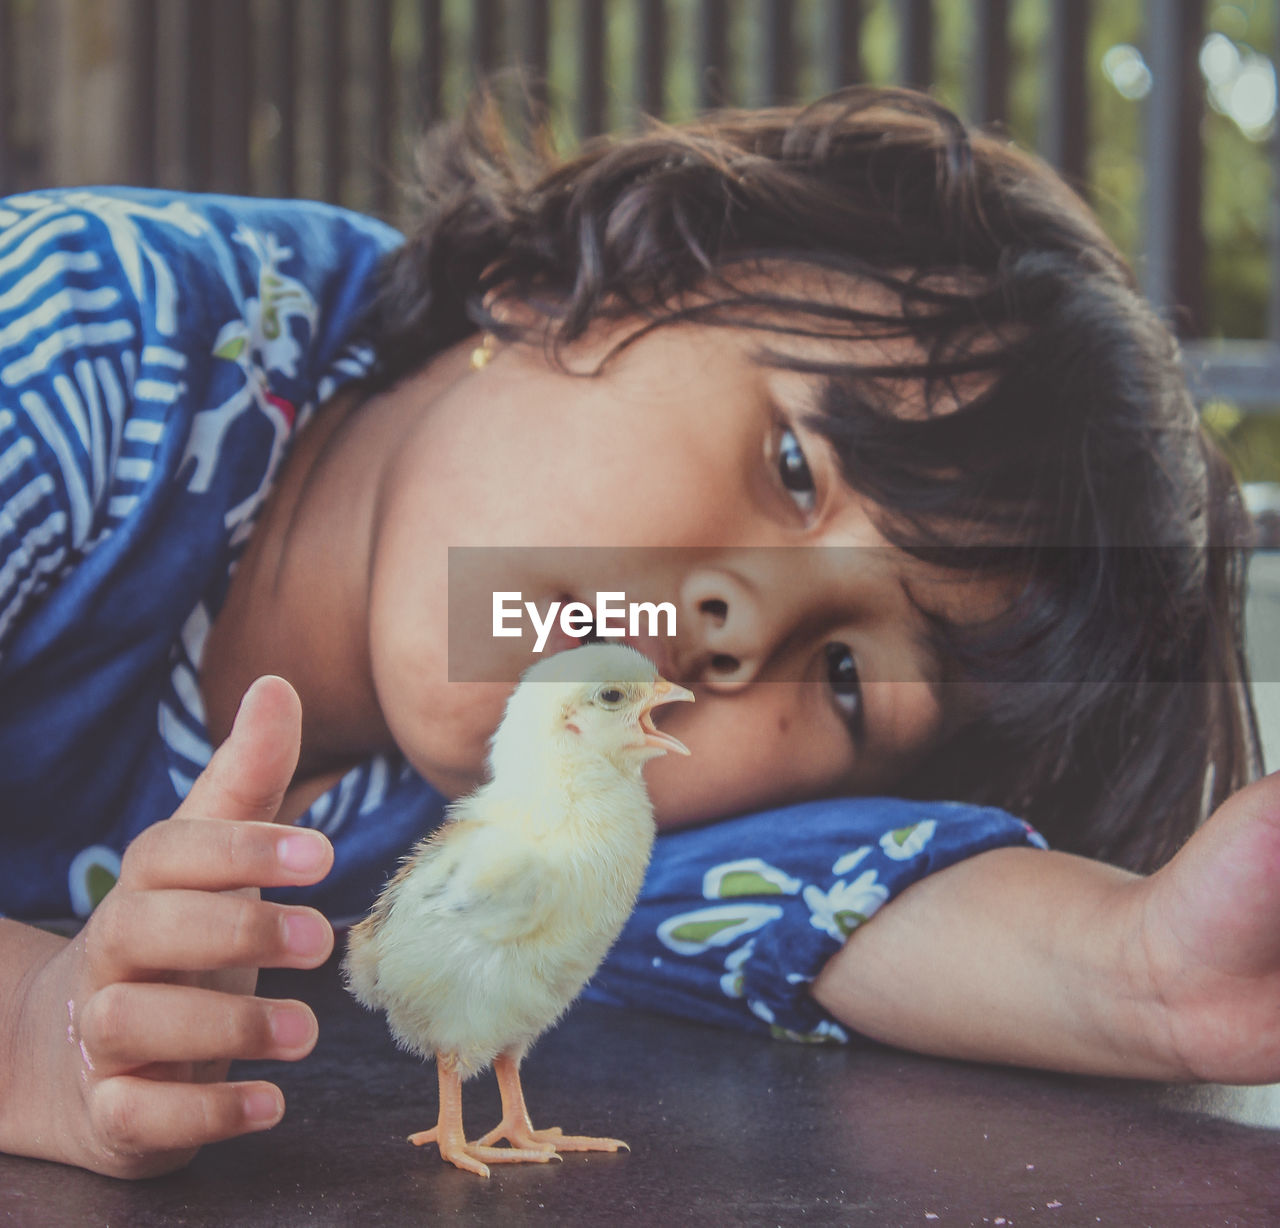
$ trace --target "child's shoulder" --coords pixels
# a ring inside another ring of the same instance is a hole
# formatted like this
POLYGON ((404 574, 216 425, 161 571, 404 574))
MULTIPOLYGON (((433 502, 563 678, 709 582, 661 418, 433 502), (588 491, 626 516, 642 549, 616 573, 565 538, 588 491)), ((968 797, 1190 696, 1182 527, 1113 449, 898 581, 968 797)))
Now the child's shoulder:
MULTIPOLYGON (((353 234, 364 234, 388 247, 399 243, 401 236, 390 226, 370 216, 317 200, 243 196, 118 185, 96 185, 35 190, 0 198, 0 249, 11 249, 15 240, 24 239, 31 230, 54 218, 76 216, 102 222, 117 238, 131 230, 159 237, 167 230, 171 239, 231 232, 240 224, 275 225, 317 236, 326 228, 344 228, 353 234)), ((75 227, 59 226, 63 234, 75 227)))
POLYGON ((396 236, 384 226, 328 206, 117 189, 73 189, 0 199, 0 688, 12 702, 0 708, 0 759, 6 763, 6 813, 33 819, 6 832, 38 862, 63 869, 32 883, 0 882, 0 908, 20 915, 59 916, 75 905, 85 851, 111 860, 141 826, 170 813, 207 756, 196 680, 203 634, 296 428, 344 383, 364 376, 372 357, 359 325, 373 270, 396 236))
POLYGON ((397 231, 374 219, 322 202, 253 198, 123 187, 91 187, 32 192, 0 200, 0 312, 22 312, 40 303, 42 290, 76 289, 75 274, 92 275, 94 287, 79 286, 74 305, 85 311, 102 311, 114 304, 127 305, 162 337, 176 337, 229 298, 238 303, 261 290, 264 276, 307 286, 311 291, 340 295, 364 280, 386 252, 401 242, 397 231))
POLYGON ((328 205, 116 188, 74 188, 0 199, 0 519, 0 661, 11 660, 12 636, 40 599, 50 615, 49 594, 92 553, 92 577, 104 582, 121 555, 136 556, 161 528, 176 529, 181 509, 198 516, 219 556, 228 536, 247 523, 295 422, 347 380, 364 375, 371 357, 360 341, 360 321, 375 267, 398 236, 377 222, 328 205))

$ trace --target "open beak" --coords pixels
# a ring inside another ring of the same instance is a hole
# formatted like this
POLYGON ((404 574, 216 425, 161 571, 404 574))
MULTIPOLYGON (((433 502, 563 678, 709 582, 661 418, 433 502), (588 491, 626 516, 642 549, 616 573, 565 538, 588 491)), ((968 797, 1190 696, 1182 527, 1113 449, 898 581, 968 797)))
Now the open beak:
POLYGON ((654 684, 654 696, 650 703, 641 711, 640 726, 645 735, 644 740, 645 744, 665 751, 669 750, 687 757, 691 752, 679 740, 669 734, 660 731, 654 726, 652 718, 652 709, 662 704, 678 701, 694 702, 695 696, 691 691, 659 677, 654 684))

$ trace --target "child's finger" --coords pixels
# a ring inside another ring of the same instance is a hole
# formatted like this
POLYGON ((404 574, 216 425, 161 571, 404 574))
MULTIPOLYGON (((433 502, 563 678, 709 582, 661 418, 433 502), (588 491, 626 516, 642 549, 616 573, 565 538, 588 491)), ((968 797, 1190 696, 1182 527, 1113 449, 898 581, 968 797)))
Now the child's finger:
POLYGON ((78 1025, 84 1053, 97 1077, 104 1078, 154 1064, 227 1060, 299 1060, 313 1049, 319 1027, 311 1009, 301 1002, 263 999, 165 983, 117 983, 109 984, 89 998, 80 1011, 78 1025))
POLYGON ((245 693, 231 731, 176 812, 186 818, 273 821, 297 766, 300 749, 301 705, 295 691, 285 679, 269 675, 258 678, 245 693))
POLYGON ((110 893, 82 933, 88 969, 96 987, 167 971, 197 972, 240 967, 316 967, 327 959, 333 948, 333 929, 323 915, 314 909, 273 904, 244 895, 174 890, 110 893))
POLYGON ((333 864, 333 849, 328 839, 316 830, 301 828, 283 830, 276 824, 258 822, 219 823, 176 817, 145 829, 127 848, 121 867, 120 884, 128 890, 152 890, 176 887, 216 892, 244 887, 270 887, 312 884, 324 878, 333 864))
POLYGON ((266 1129, 278 1123, 284 1112, 283 1094, 272 1083, 260 1082, 202 1085, 160 1082, 123 1074, 97 1083, 90 1093, 90 1118, 100 1144, 122 1158, 189 1149, 249 1132, 266 1129))

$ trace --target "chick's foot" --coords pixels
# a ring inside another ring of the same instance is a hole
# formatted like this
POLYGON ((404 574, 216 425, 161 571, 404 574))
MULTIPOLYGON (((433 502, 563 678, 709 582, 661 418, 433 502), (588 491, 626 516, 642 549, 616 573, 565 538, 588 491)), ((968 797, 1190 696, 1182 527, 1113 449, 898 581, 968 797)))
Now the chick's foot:
POLYGON ((502 1140, 509 1142, 513 1148, 526 1149, 548 1146, 553 1153, 571 1151, 616 1151, 620 1149, 631 1150, 626 1142, 613 1138, 567 1135, 558 1127, 535 1129, 528 1123, 510 1122, 505 1119, 477 1142, 483 1146, 502 1140))
POLYGON ((486 1178, 490 1176, 489 1163, 544 1163, 559 1158, 554 1147, 536 1144, 529 1147, 498 1148, 486 1145, 485 1141, 471 1143, 466 1140, 463 1127, 461 1103, 461 1080, 455 1063, 447 1055, 437 1055, 439 1094, 439 1115, 436 1127, 410 1135, 407 1140, 415 1146, 423 1146, 433 1142, 438 1145, 441 1158, 464 1170, 486 1178))
POLYGON ((438 1145, 441 1158, 461 1169, 486 1178, 490 1176, 489 1163, 546 1163, 560 1158, 553 1147, 525 1148, 504 1148, 488 1146, 480 1142, 470 1143, 459 1133, 452 1133, 442 1138, 439 1126, 409 1136, 408 1141, 419 1147, 435 1141, 438 1145))
POLYGON ((500 1140, 508 1141, 513 1148, 524 1150, 550 1148, 553 1152, 578 1151, 605 1151, 630 1150, 628 1144, 618 1139, 567 1135, 558 1127, 534 1129, 524 1098, 519 1072, 519 1058, 506 1052, 495 1058, 493 1067, 500 1091, 503 1115, 498 1125, 478 1140, 478 1146, 487 1146, 500 1140))

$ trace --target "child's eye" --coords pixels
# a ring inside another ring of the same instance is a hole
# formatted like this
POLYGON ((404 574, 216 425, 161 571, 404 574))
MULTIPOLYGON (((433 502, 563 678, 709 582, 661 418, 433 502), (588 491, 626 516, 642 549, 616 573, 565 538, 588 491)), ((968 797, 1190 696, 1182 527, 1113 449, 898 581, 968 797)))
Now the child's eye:
POLYGON ((814 482, 806 457, 794 432, 785 426, 781 431, 777 455, 777 467, 782 484, 805 514, 812 512, 816 503, 816 494, 814 482))
POLYGON ((835 698, 835 702, 851 732, 857 734, 861 732, 862 713, 862 700, 859 674, 852 651, 844 643, 834 642, 827 645, 825 649, 827 680, 835 698))

